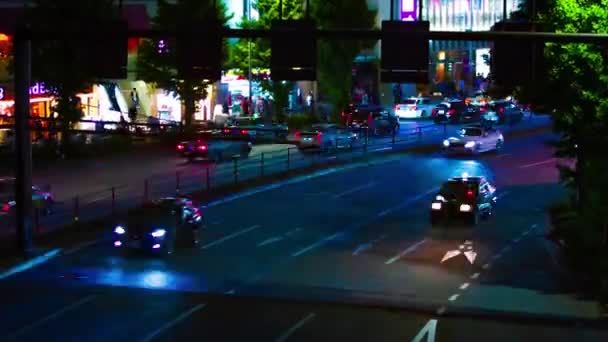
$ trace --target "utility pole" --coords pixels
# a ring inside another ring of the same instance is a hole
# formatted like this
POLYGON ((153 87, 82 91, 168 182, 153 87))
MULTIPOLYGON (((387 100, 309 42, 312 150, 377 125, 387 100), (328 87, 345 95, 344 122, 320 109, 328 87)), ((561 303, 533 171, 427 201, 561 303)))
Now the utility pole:
POLYGON ((279 20, 283 20, 283 1, 281 0, 279 0, 279 20))
MULTIPOLYGON (((249 96, 247 100, 246 108, 248 108, 249 114, 253 116, 253 109, 252 111, 253 105, 252 82, 252 71, 251 54, 252 46, 251 37, 248 40, 248 78, 249 96)), ((247 16, 248 22, 251 22, 251 0, 247 0, 248 6, 247 12, 247 16)))
POLYGON ((15 38, 15 102, 14 106, 15 114, 15 138, 16 148, 15 157, 16 182, 15 186, 17 241, 17 249, 26 257, 30 256, 32 248, 32 162, 31 141, 29 124, 30 110, 30 99, 29 90, 31 78, 31 37, 28 29, 21 28, 15 38))

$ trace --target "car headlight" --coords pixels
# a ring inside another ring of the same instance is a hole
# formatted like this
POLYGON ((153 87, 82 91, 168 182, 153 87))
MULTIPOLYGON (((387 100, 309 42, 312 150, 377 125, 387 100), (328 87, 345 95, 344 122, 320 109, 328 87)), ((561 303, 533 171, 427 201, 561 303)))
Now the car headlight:
POLYGON ((474 147, 476 143, 473 141, 469 141, 471 142, 467 142, 465 145, 465 148, 472 148, 474 147))
POLYGON ((157 229, 151 233, 152 236, 156 238, 158 238, 163 237, 166 233, 167 232, 163 229, 157 229))
POLYGON ((449 147, 450 145, 449 139, 448 141, 447 139, 443 141, 443 146, 445 147, 449 147))
POLYGON ((439 202, 433 202, 431 206, 432 210, 441 210, 442 206, 443 205, 439 202))
POLYGON ((460 211, 463 212, 470 212, 471 210, 471 205, 467 204, 461 204, 460 207, 460 211))
POLYGON ((121 235, 125 233, 127 231, 121 226, 119 225, 115 227, 114 232, 115 233, 119 235, 121 235))
POLYGON ((437 201, 445 202, 447 200, 441 195, 437 195, 436 198, 437 201))

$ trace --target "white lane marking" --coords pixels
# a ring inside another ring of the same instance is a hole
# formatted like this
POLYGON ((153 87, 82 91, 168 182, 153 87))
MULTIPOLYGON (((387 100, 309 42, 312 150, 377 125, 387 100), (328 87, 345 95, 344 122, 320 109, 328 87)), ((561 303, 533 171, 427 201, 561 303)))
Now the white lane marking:
POLYGON ((491 258, 495 260, 500 258, 501 256, 502 258, 502 254, 500 253, 499 253, 495 255, 491 258))
POLYGON ((195 306, 171 320, 166 323, 142 339, 141 342, 148 342, 153 340, 161 334, 166 331, 183 321, 195 313, 205 308, 207 304, 199 304, 195 306))
POLYGON ((218 245, 224 242, 249 232, 260 227, 260 225, 256 225, 249 227, 231 234, 202 246, 201 249, 207 249, 214 246, 218 245))
POLYGON ((301 227, 297 227, 292 230, 285 233, 285 236, 290 236, 303 229, 301 227))
POLYGON ((421 342, 426 335, 426 341, 429 342, 435 342, 436 331, 438 320, 434 319, 430 319, 426 324, 418 333, 412 340, 412 342, 421 342))
POLYGON ((538 224, 532 224, 531 227, 531 229, 534 229, 538 227, 538 224))
POLYGON ((513 240, 514 243, 519 243, 521 240, 521 238, 516 238, 514 239, 513 240))
POLYGON ((479 277, 480 273, 478 272, 473 274, 472 274, 470 278, 473 279, 477 279, 479 277))
POLYGON ((326 237, 302 249, 296 252, 292 253, 291 257, 297 257, 302 255, 314 249, 319 247, 340 236, 344 233, 340 232, 326 237))
POLYGON ((492 266, 488 263, 485 264, 481 267, 485 270, 489 269, 491 267, 492 266))
POLYGON ((280 236, 276 237, 272 237, 260 242, 255 246, 260 247, 261 247, 278 242, 284 240, 284 237, 280 236))
POLYGON ((521 165, 520 168, 528 168, 536 166, 538 166, 551 163, 555 163, 557 159, 554 158, 530 164, 521 165))
POLYGON ((332 160, 337 159, 337 156, 333 156, 325 158, 327 160, 332 160))
POLYGON ((385 216, 390 213, 390 210, 386 209, 388 210, 381 211, 381 212, 377 214, 378 217, 382 217, 385 216))
POLYGON ((426 238, 410 246, 395 256, 389 259, 384 263, 387 264, 391 264, 400 259, 409 253, 413 252, 415 250, 421 245, 427 242, 426 238))
POLYGON ((450 301, 455 301, 457 298, 458 300, 459 294, 454 294, 447 299, 450 301))
POLYGON ((525 231, 521 234, 524 236, 528 235, 530 232, 529 231, 525 231))
POLYGON ((460 287, 459 286, 460 290, 466 290, 469 286, 470 284, 467 282, 463 283, 460 287))
POLYGON ((317 315, 314 313, 310 313, 304 317, 282 334, 274 341, 279 342, 283 342, 287 340, 290 336, 307 323, 315 317, 317 315))
POLYGON ((393 149, 390 147, 385 147, 383 148, 379 148, 372 151, 381 151, 393 149))
POLYGON ((438 316, 439 315, 443 315, 447 310, 448 309, 444 306, 440 307, 437 311, 438 316))
POLYGON ((33 330, 45 324, 50 321, 55 319, 64 314, 95 299, 98 296, 94 295, 90 295, 86 297, 61 309, 38 320, 34 322, 23 327, 7 336, 7 340, 16 339, 20 336, 33 330))
POLYGON ((379 242, 384 239, 389 235, 387 234, 383 234, 378 238, 370 241, 366 243, 360 245, 353 251, 352 255, 354 256, 359 254, 373 247, 373 245, 379 242))
POLYGON ((335 199, 354 193, 371 187, 377 184, 375 183, 377 182, 373 181, 366 184, 356 187, 350 189, 341 193, 337 194, 333 196, 331 196, 335 199))
POLYGON ((506 153, 504 154, 500 154, 495 157, 495 159, 501 158, 513 155, 510 153, 506 153))
POLYGON ((511 250, 511 247, 507 245, 507 247, 506 245, 503 249, 503 252, 507 252, 511 250))
POLYGON ((11 276, 25 271, 35 267, 59 255, 62 251, 62 249, 54 249, 40 256, 34 258, 11 268, 4 272, 0 273, 0 280, 7 278, 11 276))
POLYGON ((225 291, 224 294, 229 295, 233 295, 237 292, 236 291, 235 289, 230 289, 232 290, 225 291))

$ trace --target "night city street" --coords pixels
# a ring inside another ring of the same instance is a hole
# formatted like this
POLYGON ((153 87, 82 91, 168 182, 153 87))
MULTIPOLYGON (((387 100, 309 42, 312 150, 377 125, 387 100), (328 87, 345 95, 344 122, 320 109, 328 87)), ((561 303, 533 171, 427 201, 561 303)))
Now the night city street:
POLYGON ((596 305, 578 298, 556 261, 555 251, 545 237, 546 221, 544 210, 552 198, 561 196, 552 150, 544 144, 556 137, 544 134, 513 139, 499 154, 490 154, 475 160, 445 157, 441 154, 392 156, 370 166, 352 169, 271 190, 209 208, 206 214, 209 223, 198 250, 183 250, 165 259, 124 255, 107 244, 82 249, 1 281, 2 304, 0 326, 1 340, 35 341, 40 339, 62 341, 207 339, 228 341, 251 340, 281 340, 286 333, 290 341, 329 340, 367 341, 377 339, 385 341, 411 340, 428 324, 436 324, 437 341, 546 339, 559 341, 607 339, 608 332, 583 323, 598 316, 596 305), (474 228, 429 227, 429 201, 441 180, 464 173, 487 176, 498 186, 499 205, 493 217, 474 228), (478 253, 472 266, 462 256, 440 263, 445 253, 467 243, 478 253), (535 321, 534 317, 555 317, 550 320, 535 321))

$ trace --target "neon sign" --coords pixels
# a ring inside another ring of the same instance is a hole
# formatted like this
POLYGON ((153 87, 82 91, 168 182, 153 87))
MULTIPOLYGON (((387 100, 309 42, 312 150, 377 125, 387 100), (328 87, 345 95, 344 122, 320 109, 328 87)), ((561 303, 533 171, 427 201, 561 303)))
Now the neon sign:
POLYGON ((33 96, 48 95, 50 92, 50 90, 45 87, 43 83, 41 83, 37 82, 37 83, 30 87, 29 92, 31 96, 33 96))
POLYGON ((417 0, 401 0, 400 19, 402 21, 416 21, 417 17, 417 0))

